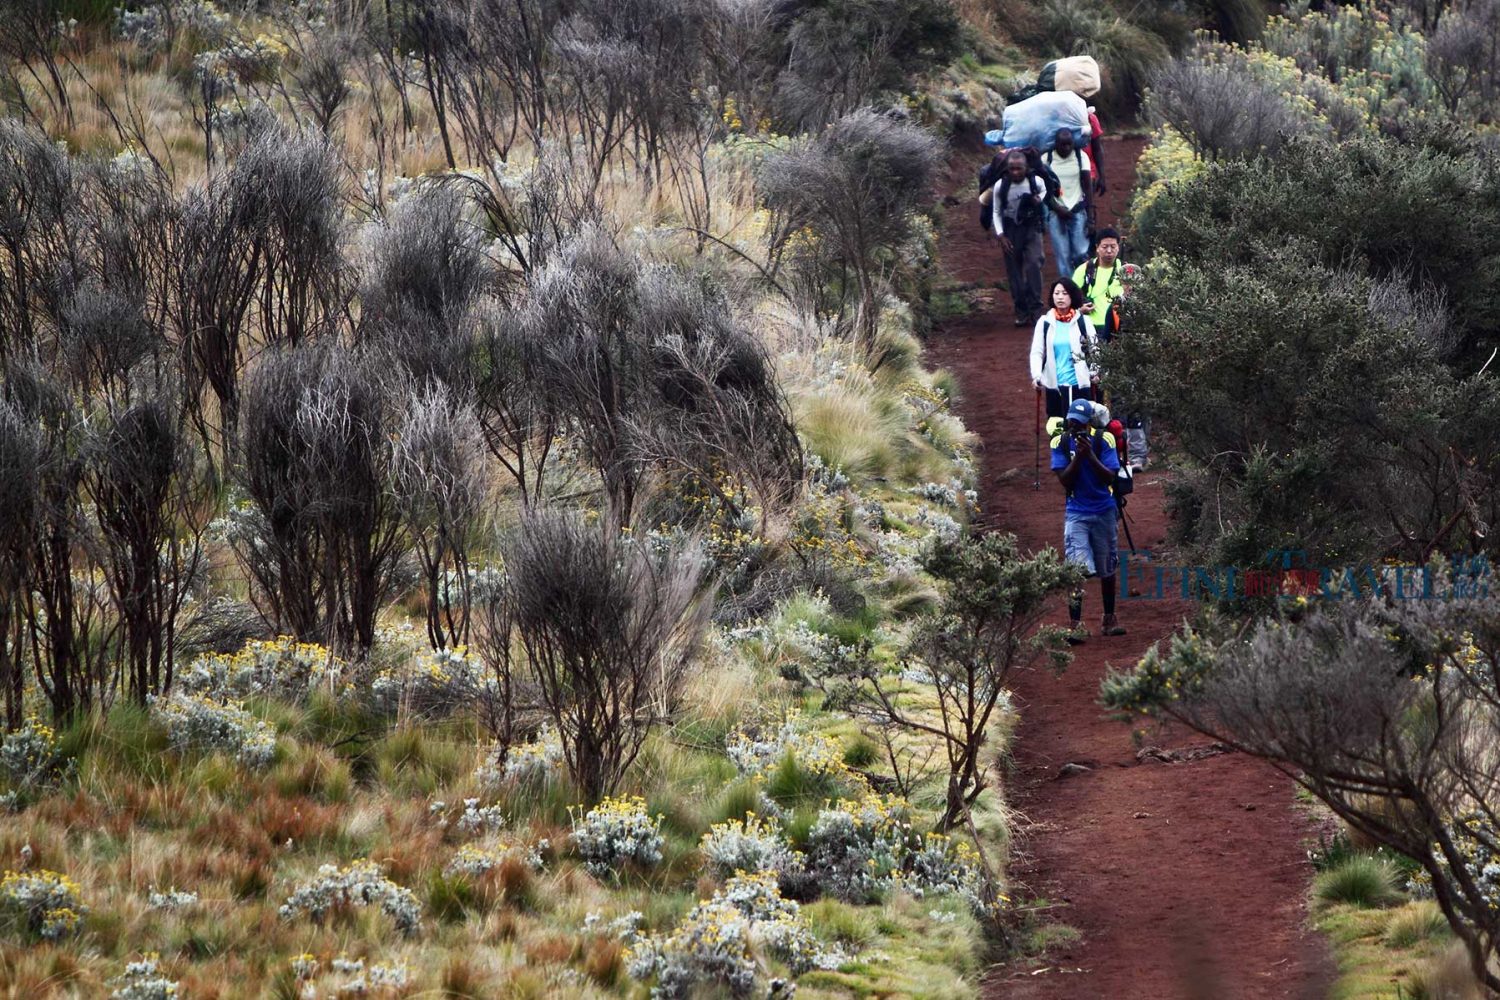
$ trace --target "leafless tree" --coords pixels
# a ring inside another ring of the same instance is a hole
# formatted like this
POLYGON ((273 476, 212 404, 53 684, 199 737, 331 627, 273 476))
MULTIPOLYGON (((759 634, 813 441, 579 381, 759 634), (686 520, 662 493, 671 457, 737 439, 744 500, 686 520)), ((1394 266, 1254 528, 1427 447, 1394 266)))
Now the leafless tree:
POLYGON ((35 351, 48 353, 53 346, 45 341, 61 309, 60 297, 75 272, 81 238, 77 224, 80 204, 76 173, 68 157, 37 128, 8 118, 0 119, 0 366, 14 357, 27 358, 35 351))
POLYGON ((435 378, 458 387, 467 380, 466 333, 479 300, 494 280, 494 270, 483 253, 482 231, 472 217, 474 210, 457 187, 428 187, 404 198, 383 221, 372 225, 361 288, 360 338, 377 343, 419 380, 435 378))
POLYGON ((1066 662, 1060 630, 1040 628, 1048 598, 1077 581, 1077 570, 1062 563, 1051 549, 1027 558, 1020 553, 1012 536, 991 533, 940 546, 930 562, 930 571, 948 585, 941 608, 919 621, 902 659, 902 670, 919 669, 938 699, 935 713, 912 706, 906 676, 889 677, 866 660, 856 712, 880 725, 938 740, 947 759, 947 786, 941 828, 946 830, 964 821, 972 804, 983 791, 988 764, 983 755, 998 705, 1014 673, 1048 657, 1058 669, 1066 662))
POLYGON ((562 418, 551 406, 546 392, 535 380, 540 348, 530 337, 525 317, 493 300, 476 309, 469 340, 475 407, 489 452, 515 482, 523 507, 538 504, 545 494, 548 470, 562 418))
POLYGON ((1169 125, 1186 138, 1198 154, 1214 159, 1274 155, 1287 139, 1300 133, 1307 127, 1277 88, 1254 77, 1231 64, 1190 53, 1167 62, 1150 76, 1146 108, 1150 117, 1159 124, 1169 125))
POLYGON ((256 129, 236 159, 229 175, 228 193, 236 227, 248 235, 259 264, 257 329, 263 344, 294 346, 334 329, 344 317, 347 275, 341 249, 344 198, 338 160, 324 135, 290 132, 279 125, 256 129))
POLYGON ((323 135, 331 136, 352 92, 348 80, 352 40, 334 31, 328 34, 309 34, 297 68, 292 73, 296 103, 311 119, 323 135))
POLYGON ((676 707, 680 689, 709 611, 704 558, 694 545, 657 552, 646 539, 621 535, 611 517, 591 521, 576 514, 539 510, 527 515, 507 547, 505 565, 515 604, 515 624, 544 703, 559 731, 570 773, 589 802, 611 792, 639 753, 652 727, 676 707))
POLYGON ((1427 44, 1425 57, 1428 73, 1448 110, 1455 114, 1462 108, 1471 112, 1479 122, 1494 121, 1496 100, 1500 100, 1500 0, 1468 0, 1448 8, 1442 15, 1427 44))
POLYGON ((129 696, 140 703, 171 688, 179 618, 204 561, 203 537, 212 510, 214 483, 193 447, 178 404, 168 392, 159 391, 104 413, 87 446, 83 488, 98 524, 100 559, 120 624, 129 696))
POLYGON ((679 272, 659 270, 643 274, 641 325, 656 332, 654 359, 657 399, 645 419, 634 418, 630 439, 638 457, 674 478, 685 477, 714 497, 724 510, 737 517, 742 496, 749 496, 760 511, 759 529, 764 532, 770 519, 785 511, 798 495, 803 477, 801 446, 765 347, 737 319, 723 297, 679 272))
POLYGON ((1103 702, 1118 709, 1154 708, 1240 750, 1265 759, 1298 782, 1358 832, 1415 860, 1427 875, 1436 900, 1468 954, 1474 975, 1491 990, 1500 990, 1493 964, 1500 936, 1493 885, 1481 859, 1500 857, 1500 604, 1489 573, 1435 571, 1429 584, 1406 567, 1405 599, 1391 599, 1395 581, 1385 580, 1386 598, 1332 603, 1303 617, 1263 621, 1239 636, 1219 640, 1190 633, 1152 651, 1132 673, 1106 678, 1103 702))
POLYGON ((67 89, 67 59, 63 50, 67 42, 67 29, 59 15, 57 5, 49 0, 13 0, 0 8, 0 69, 5 83, 4 90, 7 103, 36 125, 41 125, 41 114, 25 99, 29 81, 36 86, 47 103, 48 112, 70 125, 74 123, 73 109, 67 89))
POLYGON ((854 333, 866 351, 874 350, 881 300, 900 261, 899 250, 913 235, 912 214, 925 201, 938 159, 938 142, 920 127, 867 108, 844 116, 821 133, 766 161, 760 177, 761 193, 773 213, 772 257, 777 267, 789 260, 803 271, 813 312, 844 317, 847 297, 852 298, 854 333), (831 311, 818 302, 833 288, 853 291, 837 295, 831 311))
POLYGON ((269 617, 302 639, 324 643, 356 655, 372 647, 377 612, 391 592, 392 577, 405 535, 391 488, 395 415, 390 389, 378 376, 369 360, 328 343, 267 353, 247 382, 241 430, 243 466, 239 477, 252 506, 234 540, 269 617))
POLYGON ((26 582, 21 602, 32 669, 56 719, 68 719, 96 708, 107 708, 117 682, 113 667, 118 659, 119 621, 111 615, 111 603, 104 581, 91 572, 88 556, 94 541, 81 490, 85 471, 86 425, 66 386, 56 381, 38 363, 10 366, 5 389, 11 403, 29 426, 36 428, 36 516, 22 561, 26 582))
POLYGON ((68 296, 61 313, 58 361, 70 384, 84 394, 105 394, 123 398, 131 390, 131 371, 139 364, 165 354, 166 343, 159 329, 153 328, 134 301, 92 279, 86 279, 68 296))
POLYGON ((565 246, 534 278, 522 314, 531 372, 549 407, 578 439, 591 466, 598 472, 612 512, 628 524, 646 472, 630 446, 632 423, 649 404, 651 368, 650 333, 640 327, 638 295, 641 263, 618 248, 602 233, 592 229, 565 246))
POLYGON ((16 730, 23 722, 26 667, 26 595, 29 588, 30 556, 38 528, 40 444, 35 426, 8 400, 0 401, 0 685, 4 688, 5 729, 16 730))
POLYGON ((249 343, 251 314, 262 267, 260 251, 250 233, 238 224, 222 173, 183 195, 171 232, 170 252, 177 265, 172 272, 168 311, 179 348, 186 384, 187 404, 210 461, 232 462, 240 404, 240 377, 249 343))
POLYGON ((394 483, 402 515, 419 557, 427 593, 427 632, 434 649, 469 644, 473 584, 470 551, 486 500, 487 489, 484 444, 473 410, 455 400, 441 383, 432 383, 412 391, 394 445, 394 483))

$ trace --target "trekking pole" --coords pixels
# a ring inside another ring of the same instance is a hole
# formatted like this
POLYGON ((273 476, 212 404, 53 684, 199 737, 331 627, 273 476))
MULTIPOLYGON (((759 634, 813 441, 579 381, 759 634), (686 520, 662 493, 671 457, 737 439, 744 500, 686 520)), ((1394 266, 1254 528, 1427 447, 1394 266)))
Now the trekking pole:
POLYGON ((1130 530, 1129 518, 1122 505, 1119 509, 1121 522, 1123 525, 1130 552, 1134 553, 1136 550, 1130 530))
POLYGON ((1040 444, 1042 400, 1043 390, 1037 387, 1035 395, 1035 415, 1034 450, 1035 465, 1033 490, 1041 490, 1040 475, 1040 444))

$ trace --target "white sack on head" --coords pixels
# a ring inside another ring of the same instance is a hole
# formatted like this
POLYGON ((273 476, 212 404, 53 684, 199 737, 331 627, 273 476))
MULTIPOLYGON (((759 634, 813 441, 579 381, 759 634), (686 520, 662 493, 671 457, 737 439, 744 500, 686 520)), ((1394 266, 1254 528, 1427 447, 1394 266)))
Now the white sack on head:
POLYGON ((1083 98, 1069 90, 1039 94, 1006 108, 1003 113, 1001 135, 999 144, 1006 148, 1032 146, 1043 151, 1052 150, 1058 130, 1066 127, 1073 132, 1075 144, 1082 145, 1090 135, 1087 106, 1083 98))

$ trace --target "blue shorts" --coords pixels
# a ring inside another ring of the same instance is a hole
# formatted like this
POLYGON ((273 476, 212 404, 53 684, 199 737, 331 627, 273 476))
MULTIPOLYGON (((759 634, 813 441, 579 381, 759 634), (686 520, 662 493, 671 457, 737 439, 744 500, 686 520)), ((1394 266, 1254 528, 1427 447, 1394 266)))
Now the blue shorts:
POLYGON ((1113 509, 1107 512, 1096 514, 1082 514, 1066 513, 1064 523, 1064 553, 1066 561, 1085 567, 1089 576, 1108 577, 1115 575, 1118 557, 1117 538, 1117 512, 1113 509))

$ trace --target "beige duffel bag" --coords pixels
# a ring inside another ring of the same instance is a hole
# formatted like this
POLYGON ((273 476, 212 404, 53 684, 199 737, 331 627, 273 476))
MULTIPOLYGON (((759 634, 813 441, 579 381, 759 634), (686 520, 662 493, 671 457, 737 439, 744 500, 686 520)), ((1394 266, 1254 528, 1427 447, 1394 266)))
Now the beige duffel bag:
POLYGON ((1052 65, 1053 73, 1053 82, 1052 89, 1056 91, 1071 91, 1087 98, 1097 94, 1101 87, 1099 66, 1093 57, 1085 55, 1057 59, 1052 65))

